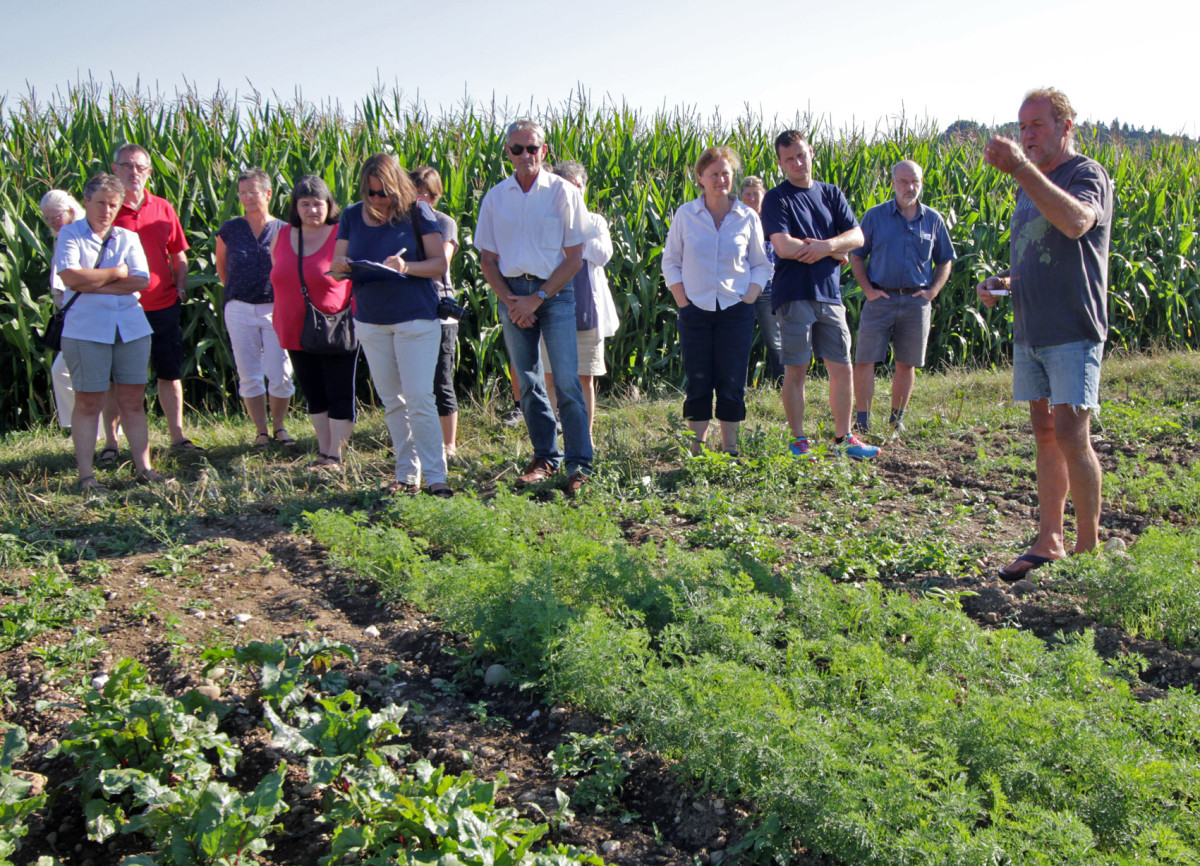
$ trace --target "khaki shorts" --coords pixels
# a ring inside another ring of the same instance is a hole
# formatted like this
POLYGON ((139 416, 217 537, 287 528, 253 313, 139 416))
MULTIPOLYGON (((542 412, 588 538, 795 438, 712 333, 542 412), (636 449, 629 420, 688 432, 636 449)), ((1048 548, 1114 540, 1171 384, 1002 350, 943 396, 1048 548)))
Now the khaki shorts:
POLYGON ((62 338, 62 353, 70 372, 73 390, 82 393, 96 393, 108 391, 111 383, 138 385, 145 385, 147 381, 147 369, 151 348, 151 336, 147 335, 130 342, 119 341, 111 344, 66 337, 62 338))
MULTIPOLYGON (((604 355, 604 338, 600 337, 597 328, 584 331, 577 331, 577 347, 578 357, 577 376, 601 376, 607 373, 604 355)), ((544 339, 538 343, 543 372, 553 374, 553 370, 546 353, 544 339)))
POLYGON ((782 303, 774 312, 780 327, 782 360, 785 366, 807 366, 815 355, 825 361, 842 364, 851 364, 851 340, 844 305, 816 301, 795 300, 782 303))

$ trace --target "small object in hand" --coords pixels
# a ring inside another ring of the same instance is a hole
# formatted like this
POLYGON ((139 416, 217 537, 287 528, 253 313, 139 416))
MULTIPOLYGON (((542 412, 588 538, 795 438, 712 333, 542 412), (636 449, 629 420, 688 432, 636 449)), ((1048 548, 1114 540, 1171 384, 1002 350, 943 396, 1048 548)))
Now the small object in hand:
POLYGON ((1005 297, 1010 295, 1010 291, 1007 289, 992 289, 990 290, 985 290, 993 297, 1005 297))

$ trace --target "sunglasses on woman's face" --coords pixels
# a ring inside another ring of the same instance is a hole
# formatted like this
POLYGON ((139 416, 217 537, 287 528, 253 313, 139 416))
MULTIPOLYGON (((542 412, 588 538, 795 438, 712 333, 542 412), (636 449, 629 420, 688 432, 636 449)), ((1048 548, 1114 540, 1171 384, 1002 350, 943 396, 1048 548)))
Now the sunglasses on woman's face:
POLYGON ((380 190, 368 189, 368 197, 386 198, 388 197, 388 193, 382 189, 380 190))
POLYGON ((543 145, 529 145, 513 144, 508 146, 510 152, 515 156, 519 156, 526 152, 528 152, 531 156, 535 156, 541 149, 543 145))

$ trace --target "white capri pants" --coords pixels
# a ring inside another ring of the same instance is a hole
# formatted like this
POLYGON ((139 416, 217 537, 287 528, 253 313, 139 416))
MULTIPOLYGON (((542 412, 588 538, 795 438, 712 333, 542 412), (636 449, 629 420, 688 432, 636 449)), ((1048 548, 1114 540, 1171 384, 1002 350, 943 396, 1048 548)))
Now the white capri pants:
POLYGON ((272 322, 273 304, 250 304, 232 299, 225 306, 225 319, 239 377, 239 395, 244 398, 258 397, 266 393, 278 398, 290 398, 295 391, 290 360, 279 344, 272 322), (264 387, 264 376, 268 384, 264 387))

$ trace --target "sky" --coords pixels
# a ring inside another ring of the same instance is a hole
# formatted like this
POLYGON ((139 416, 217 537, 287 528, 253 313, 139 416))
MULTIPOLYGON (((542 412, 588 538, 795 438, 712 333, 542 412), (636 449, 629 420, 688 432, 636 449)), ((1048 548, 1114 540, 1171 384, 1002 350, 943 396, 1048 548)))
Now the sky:
POLYGON ((217 0, 195 5, 129 0, 100 4, 66 0, 37 3, 5 0, 7 40, 0 58, 0 93, 9 109, 32 91, 43 99, 80 78, 134 85, 169 96, 189 86, 208 96, 219 87, 243 97, 254 90, 276 101, 336 102, 347 112, 377 85, 399 89, 405 103, 420 101, 436 116, 465 102, 499 106, 510 118, 567 102, 583 91, 591 103, 624 103, 645 113, 680 108, 707 120, 731 121, 750 113, 772 129, 792 124, 798 113, 811 114, 830 132, 885 130, 901 119, 942 129, 958 118, 989 124, 1014 121, 1022 93, 1035 86, 1056 86, 1068 94, 1082 120, 1113 121, 1200 138, 1200 100, 1193 98, 1200 3, 1165 0, 989 4, 941 0, 750 4, 696 0, 685 4, 627 0, 565 5, 447 0, 439 3, 291 0, 217 0), (52 51, 52 37, 67 22, 71 35, 52 51), (117 15, 106 27, 102 18, 106 7, 117 15))

